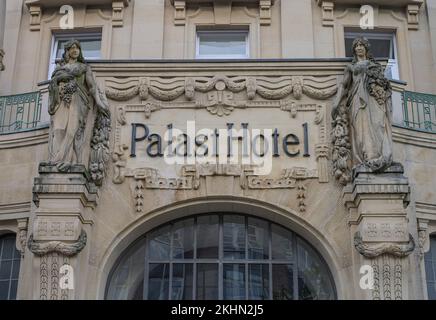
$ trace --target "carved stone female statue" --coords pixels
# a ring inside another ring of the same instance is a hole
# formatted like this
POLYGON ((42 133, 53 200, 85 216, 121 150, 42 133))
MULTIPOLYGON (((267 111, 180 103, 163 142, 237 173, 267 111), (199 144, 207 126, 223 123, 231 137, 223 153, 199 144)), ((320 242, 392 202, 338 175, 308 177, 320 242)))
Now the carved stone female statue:
POLYGON ((354 57, 352 63, 346 67, 342 84, 339 87, 337 98, 333 106, 332 114, 333 122, 333 140, 334 144, 333 157, 336 178, 345 184, 350 180, 349 171, 350 166, 363 166, 375 172, 383 171, 392 164, 392 110, 391 89, 389 81, 385 78, 382 66, 372 58, 369 42, 363 38, 356 38, 353 43, 353 51, 354 57), (351 141, 347 138, 350 131, 351 141))
POLYGON ((110 125, 110 114, 107 100, 103 92, 98 87, 90 66, 84 63, 80 42, 73 40, 66 44, 62 60, 53 73, 49 88, 49 113, 51 117, 51 131, 49 145, 49 164, 57 167, 59 171, 68 171, 72 165, 86 163, 84 147, 90 145, 91 151, 86 153, 89 157, 89 168, 95 181, 101 180, 108 154, 108 144, 110 125))

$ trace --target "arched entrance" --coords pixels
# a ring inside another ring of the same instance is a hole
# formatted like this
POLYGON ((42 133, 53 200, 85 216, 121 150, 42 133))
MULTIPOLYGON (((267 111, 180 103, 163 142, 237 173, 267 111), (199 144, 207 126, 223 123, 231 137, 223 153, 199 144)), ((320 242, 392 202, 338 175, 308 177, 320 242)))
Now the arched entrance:
MULTIPOLYGON (((187 214, 177 217, 171 209, 173 218, 159 224, 141 235, 121 253, 108 274, 104 297, 108 299, 335 299, 337 295, 335 284, 328 265, 318 251, 299 232, 291 231, 287 224, 280 223, 280 217, 273 218, 267 210, 262 214, 259 207, 255 210, 244 210, 238 205, 227 206, 227 210, 210 210, 221 207, 211 203, 208 214, 203 206, 197 204, 189 210, 183 205, 187 214)), ((253 201, 246 209, 257 202, 253 201)))

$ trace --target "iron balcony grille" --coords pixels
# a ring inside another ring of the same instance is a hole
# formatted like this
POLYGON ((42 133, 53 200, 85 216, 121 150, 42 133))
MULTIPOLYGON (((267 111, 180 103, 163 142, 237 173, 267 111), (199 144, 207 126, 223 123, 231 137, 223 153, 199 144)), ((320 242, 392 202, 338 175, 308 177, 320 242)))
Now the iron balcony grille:
POLYGON ((403 91, 403 118, 404 126, 408 128, 420 130, 428 132, 436 133, 436 95, 407 91, 403 91))
POLYGON ((0 134, 18 132, 36 128, 39 124, 41 119, 41 96, 39 91, 33 92, 21 94, 5 96, 0 96, 0 134))

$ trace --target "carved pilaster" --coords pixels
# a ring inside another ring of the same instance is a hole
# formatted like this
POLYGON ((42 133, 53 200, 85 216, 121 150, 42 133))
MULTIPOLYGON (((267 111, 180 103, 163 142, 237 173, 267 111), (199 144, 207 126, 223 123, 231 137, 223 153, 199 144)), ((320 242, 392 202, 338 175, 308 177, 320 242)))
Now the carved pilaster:
POLYGON ((34 201, 37 207, 33 214, 32 224, 27 246, 33 254, 35 273, 40 275, 36 279, 34 292, 38 292, 37 299, 48 299, 52 300, 78 298, 74 293, 79 282, 74 282, 74 277, 70 279, 73 283, 67 287, 63 286, 64 277, 63 268, 67 267, 76 279, 85 274, 88 263, 87 236, 93 223, 92 210, 97 204, 98 193, 95 184, 91 182, 91 177, 83 165, 74 165, 66 172, 60 172, 56 167, 46 163, 41 163, 39 167, 39 176, 35 178, 33 187, 34 201), (81 269, 81 274, 74 271, 81 269))
POLYGON ((359 254, 355 262, 357 271, 362 265, 368 264, 372 265, 374 276, 374 287, 370 295, 372 299, 396 300, 407 299, 406 279, 402 276, 407 273, 409 263, 408 256, 415 250, 415 241, 409 231, 408 219, 406 209, 409 203, 410 188, 407 178, 403 176, 404 171, 401 164, 394 164, 383 173, 376 174, 363 167, 356 168, 353 173, 353 181, 344 189, 343 198, 350 215, 349 223, 351 227, 353 245, 359 254))

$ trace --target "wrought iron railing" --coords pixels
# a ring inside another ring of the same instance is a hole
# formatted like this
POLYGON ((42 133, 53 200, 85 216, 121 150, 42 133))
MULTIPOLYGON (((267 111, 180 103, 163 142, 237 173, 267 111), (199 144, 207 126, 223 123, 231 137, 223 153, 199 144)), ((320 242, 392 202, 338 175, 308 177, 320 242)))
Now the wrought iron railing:
POLYGON ((38 92, 33 92, 7 96, 0 96, 0 134, 16 132, 35 128, 39 126, 41 118, 41 95, 39 90, 38 92))
POLYGON ((408 91, 403 91, 403 119, 405 127, 424 131, 436 133, 436 95, 420 93, 408 91))

